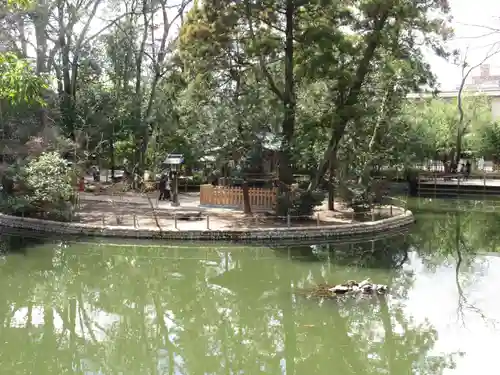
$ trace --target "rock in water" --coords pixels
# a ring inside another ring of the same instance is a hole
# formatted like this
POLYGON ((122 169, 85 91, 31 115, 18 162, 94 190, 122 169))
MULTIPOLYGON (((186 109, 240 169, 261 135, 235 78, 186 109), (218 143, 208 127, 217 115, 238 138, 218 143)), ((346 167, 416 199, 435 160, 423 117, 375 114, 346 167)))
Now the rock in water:
POLYGON ((388 288, 386 285, 379 284, 375 284, 374 287, 375 291, 379 294, 385 294, 387 292, 388 288))
POLYGON ((366 279, 359 283, 352 281, 348 281, 347 283, 335 285, 320 284, 315 287, 308 290, 302 290, 301 292, 305 294, 308 298, 312 297, 324 299, 329 299, 344 296, 368 296, 377 294, 382 295, 387 293, 388 289, 387 285, 372 283, 370 279, 366 279))
POLYGON ((347 293, 350 289, 349 287, 342 285, 337 285, 333 287, 328 290, 336 294, 343 294, 347 293))
POLYGON ((359 283, 358 286, 359 288, 363 288, 366 285, 371 284, 371 280, 372 279, 368 278, 364 280, 359 283))

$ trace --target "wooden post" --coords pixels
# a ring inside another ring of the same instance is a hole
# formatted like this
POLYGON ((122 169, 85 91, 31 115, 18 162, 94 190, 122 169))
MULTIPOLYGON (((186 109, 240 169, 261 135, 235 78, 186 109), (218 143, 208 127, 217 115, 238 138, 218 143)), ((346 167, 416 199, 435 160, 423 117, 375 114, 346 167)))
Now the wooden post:
POLYGON ((459 175, 458 174, 457 181, 457 200, 460 196, 460 180, 461 176, 459 175))
POLYGON ((210 218, 208 214, 207 213, 207 218, 206 216, 207 222, 206 221, 207 226, 207 230, 210 230, 210 218))
POLYGON ((317 226, 320 226, 320 215, 321 214, 317 213, 317 226))
POLYGON ((289 229, 291 226, 291 218, 289 213, 287 213, 287 225, 289 229))
POLYGON ((177 215, 178 214, 174 213, 174 228, 177 229, 178 229, 177 224, 177 215))
POLYGON ((135 212, 133 215, 133 224, 134 228, 137 228, 137 218, 135 212))
POLYGON ((390 217, 394 216, 393 215, 393 206, 391 201, 390 204, 391 202, 390 207, 390 217))
POLYGON ((104 228, 105 224, 105 216, 106 215, 102 214, 102 225, 104 228))

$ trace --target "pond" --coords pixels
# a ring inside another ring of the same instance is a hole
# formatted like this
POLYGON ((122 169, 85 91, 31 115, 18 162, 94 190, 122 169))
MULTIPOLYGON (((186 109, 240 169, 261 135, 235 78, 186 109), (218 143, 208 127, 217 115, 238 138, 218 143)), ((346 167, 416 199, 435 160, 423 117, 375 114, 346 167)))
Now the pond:
POLYGON ((500 283, 500 214, 485 211, 487 204, 479 202, 440 202, 423 200, 414 203, 418 221, 410 233, 394 234, 374 241, 309 245, 283 248, 274 245, 254 247, 176 244, 164 245, 141 243, 122 245, 54 242, 27 245, 25 237, 3 235, 3 248, 11 246, 14 251, 0 260, 0 360, 3 374, 63 374, 279 374, 296 375, 333 374, 440 374, 467 375, 480 370, 481 375, 498 374, 496 353, 500 343, 500 304, 497 300, 500 283), (352 302, 306 300, 294 290, 324 282, 334 283, 367 277, 389 286, 391 292, 385 298, 352 302))

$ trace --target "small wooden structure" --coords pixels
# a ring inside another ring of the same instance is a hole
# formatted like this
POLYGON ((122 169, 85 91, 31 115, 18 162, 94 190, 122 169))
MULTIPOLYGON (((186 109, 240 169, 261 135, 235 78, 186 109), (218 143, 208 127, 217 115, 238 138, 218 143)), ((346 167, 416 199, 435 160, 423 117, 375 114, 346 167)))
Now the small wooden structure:
MULTIPOLYGON (((210 185, 200 185, 200 205, 211 206, 219 206, 222 208, 239 208, 243 209, 243 189, 240 187, 216 186, 210 185)), ((270 210, 274 209, 278 190, 275 188, 270 189, 258 188, 249 188, 250 207, 254 210, 270 210)))

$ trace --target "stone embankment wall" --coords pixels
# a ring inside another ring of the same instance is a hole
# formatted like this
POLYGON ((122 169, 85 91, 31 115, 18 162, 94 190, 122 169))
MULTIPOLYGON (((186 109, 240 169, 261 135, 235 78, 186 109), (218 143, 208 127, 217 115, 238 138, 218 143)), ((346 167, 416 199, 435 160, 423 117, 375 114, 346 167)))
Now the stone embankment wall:
POLYGON ((371 222, 336 225, 325 225, 306 227, 291 227, 261 228, 221 230, 160 230, 156 228, 136 228, 128 226, 102 226, 78 223, 65 223, 39 219, 18 217, 0 214, 0 226, 20 230, 27 230, 54 235, 105 237, 144 239, 184 240, 227 241, 245 241, 243 242, 274 240, 309 240, 314 239, 325 240, 364 236, 402 229, 413 224, 414 218, 411 211, 405 211, 399 208, 393 208, 401 211, 400 215, 371 222))

